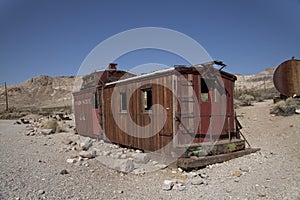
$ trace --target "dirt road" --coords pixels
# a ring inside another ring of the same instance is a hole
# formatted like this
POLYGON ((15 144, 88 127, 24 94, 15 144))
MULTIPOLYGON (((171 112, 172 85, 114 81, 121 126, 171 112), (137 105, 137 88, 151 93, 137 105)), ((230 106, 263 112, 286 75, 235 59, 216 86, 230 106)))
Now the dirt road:
POLYGON ((96 159, 87 160, 88 165, 70 164, 65 161, 75 153, 68 150, 62 142, 65 138, 70 137, 70 133, 62 133, 46 136, 25 136, 26 130, 24 125, 13 125, 13 121, 0 121, 0 199, 137 199, 244 199, 300 199, 300 114, 289 117, 278 117, 269 115, 270 102, 263 102, 250 107, 238 108, 237 113, 242 116, 240 120, 244 127, 243 132, 253 147, 261 147, 260 152, 215 165, 209 166, 196 172, 208 175, 201 183, 195 184, 194 178, 190 178, 192 173, 180 172, 176 169, 164 169, 140 175, 124 174, 105 167, 96 159), (173 189, 165 192, 162 188, 164 180, 174 179, 180 182, 185 186, 183 190, 173 189), (66 170, 68 174, 61 174, 62 170, 66 170))

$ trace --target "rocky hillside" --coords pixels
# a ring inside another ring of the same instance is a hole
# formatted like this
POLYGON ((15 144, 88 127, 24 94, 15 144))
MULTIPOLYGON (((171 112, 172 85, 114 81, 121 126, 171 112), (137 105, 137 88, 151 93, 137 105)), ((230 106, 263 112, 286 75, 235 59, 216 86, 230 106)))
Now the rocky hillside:
MULTIPOLYGON (((42 75, 30 79, 22 83, 15 85, 8 85, 8 92, 9 106, 17 108, 40 108, 49 107, 47 108, 56 107, 71 107, 72 103, 72 93, 75 77, 73 76, 63 76, 54 78, 49 76, 42 75)), ((5 92, 4 87, 0 87, 0 105, 1 111, 5 106, 5 92)))
POLYGON ((237 77, 236 86, 235 84, 236 89, 267 89, 274 88, 273 79, 273 74, 276 68, 277 67, 271 67, 267 68, 263 71, 257 74, 253 75, 236 75, 237 77))
MULTIPOLYGON (((72 76, 51 77, 42 75, 32 78, 22 83, 15 85, 9 85, 8 90, 9 106, 17 108, 32 108, 36 109, 45 108, 55 108, 72 107, 72 94, 74 83, 76 77, 72 76)), ((272 78, 275 68, 276 67, 269 67, 263 71, 258 74, 254 75, 237 75, 236 87, 236 91, 255 90, 265 90, 271 89, 275 91, 272 78)), ((4 87, 0 87, 0 111, 4 110, 5 106, 5 92, 4 87)), ((77 80, 83 81, 79 76, 77 80)))

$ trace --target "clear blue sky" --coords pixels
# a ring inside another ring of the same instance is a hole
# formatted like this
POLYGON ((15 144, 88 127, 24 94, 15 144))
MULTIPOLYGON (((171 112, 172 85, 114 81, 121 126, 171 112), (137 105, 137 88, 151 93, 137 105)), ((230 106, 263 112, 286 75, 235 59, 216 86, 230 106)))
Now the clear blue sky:
MULTIPOLYGON (((108 1, 82 0, 0 0, 0 63, 1 69, 0 82, 6 81, 10 84, 24 81, 32 77, 43 74, 52 76, 75 75, 84 59, 92 49, 102 41, 120 32, 139 27, 162 27, 172 29, 184 33, 197 41, 206 49, 213 59, 222 60, 228 65, 227 70, 233 73, 246 74, 252 74, 257 73, 270 66, 276 66, 293 56, 300 59, 300 0, 246 0, 174 1, 159 1, 153 0, 149 1, 113 0, 108 1)), ((169 55, 160 54, 156 51, 148 51, 135 56, 121 57, 119 67, 125 69, 144 62, 163 63, 168 65, 183 64, 178 60, 169 55)))

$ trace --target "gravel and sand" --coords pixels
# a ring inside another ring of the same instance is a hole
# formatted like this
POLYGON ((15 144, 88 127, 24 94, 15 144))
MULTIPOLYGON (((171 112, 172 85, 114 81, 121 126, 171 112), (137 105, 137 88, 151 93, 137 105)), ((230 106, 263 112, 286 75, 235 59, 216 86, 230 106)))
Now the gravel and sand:
MULTIPOLYGON (((0 199, 136 199, 187 199, 191 200, 204 199, 300 199, 300 114, 287 117, 273 116, 268 113, 272 103, 267 101, 248 107, 242 107, 237 109, 240 121, 244 127, 242 131, 252 146, 262 148, 259 152, 222 163, 211 165, 194 172, 183 172, 179 169, 173 168, 159 169, 144 173, 130 173, 126 174, 106 167, 98 155, 96 158, 68 164, 67 159, 74 158, 77 151, 67 143, 65 139, 80 137, 71 133, 60 133, 45 135, 26 136, 26 124, 15 125, 13 121, 0 121, 0 199), (166 184, 172 184, 172 190, 165 189, 166 184)), ((101 150, 101 143, 97 140, 92 146, 101 150)))

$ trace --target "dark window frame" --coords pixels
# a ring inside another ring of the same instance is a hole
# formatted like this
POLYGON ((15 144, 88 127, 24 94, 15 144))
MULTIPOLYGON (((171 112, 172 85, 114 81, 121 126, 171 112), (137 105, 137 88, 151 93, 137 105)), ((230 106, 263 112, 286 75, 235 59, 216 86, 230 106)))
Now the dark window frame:
POLYGON ((99 107, 99 101, 98 96, 98 92, 94 92, 93 95, 93 105, 94 109, 98 109, 99 107))
POLYGON ((127 112, 128 108, 127 95, 127 93, 125 92, 120 92, 120 111, 123 112, 127 112))
POLYGON ((147 87, 149 88, 145 88, 141 89, 141 93, 142 97, 141 96, 142 102, 142 107, 144 112, 150 112, 152 111, 153 99, 153 92, 152 87, 147 87))
POLYGON ((200 81, 200 101, 203 102, 209 102, 209 89, 207 85, 207 83, 206 83, 204 78, 201 78, 200 81))

